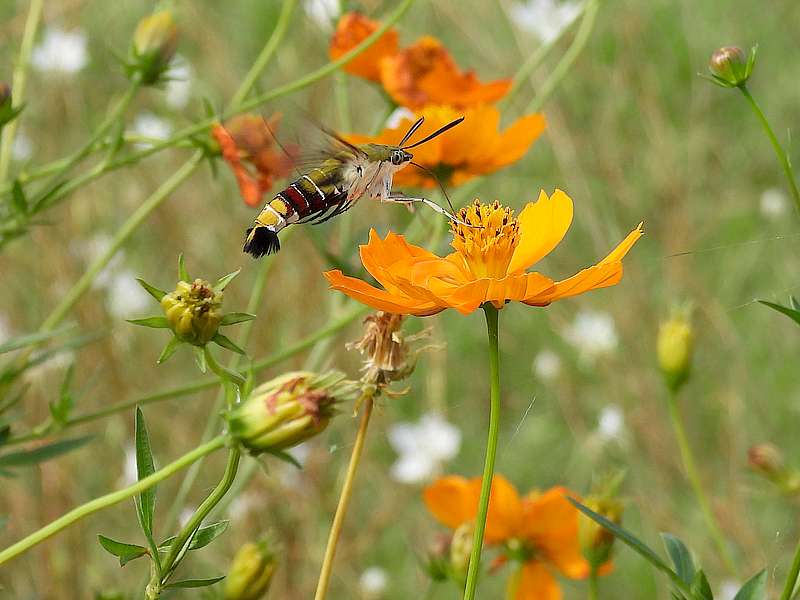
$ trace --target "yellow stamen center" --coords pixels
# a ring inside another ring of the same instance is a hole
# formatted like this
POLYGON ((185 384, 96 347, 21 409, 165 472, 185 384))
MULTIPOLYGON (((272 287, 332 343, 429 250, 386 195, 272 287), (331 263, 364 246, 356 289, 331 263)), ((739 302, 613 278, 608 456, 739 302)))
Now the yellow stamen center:
POLYGON ((462 257, 466 266, 476 278, 501 278, 506 276, 508 267, 519 240, 519 225, 511 209, 503 206, 497 201, 489 205, 483 204, 477 198, 471 205, 461 208, 457 214, 458 218, 468 225, 452 222, 451 227, 454 237, 451 245, 462 257))

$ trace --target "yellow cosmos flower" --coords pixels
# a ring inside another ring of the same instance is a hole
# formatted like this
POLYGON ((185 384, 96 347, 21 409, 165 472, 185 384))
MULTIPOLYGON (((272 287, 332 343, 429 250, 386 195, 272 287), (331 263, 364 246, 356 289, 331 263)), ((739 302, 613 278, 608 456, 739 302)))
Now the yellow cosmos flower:
POLYGON ((344 275, 340 270, 327 271, 325 275, 332 287, 365 304, 377 309, 400 314, 431 315, 451 307, 464 314, 470 313, 488 301, 500 309, 508 301, 519 301, 532 306, 545 306, 554 301, 617 284, 623 275, 622 259, 642 234, 641 224, 601 261, 564 280, 555 281, 539 273, 526 271, 554 249, 564 237, 572 221, 573 201, 562 191, 556 190, 550 197, 543 190, 537 201, 530 203, 515 217, 513 210, 495 202, 489 205, 476 201, 458 212, 458 217, 470 226, 452 223, 454 253, 442 258, 409 243, 400 235, 390 233, 382 240, 373 229, 368 244, 360 247, 362 262, 365 268, 385 289, 379 289, 360 279, 344 275))

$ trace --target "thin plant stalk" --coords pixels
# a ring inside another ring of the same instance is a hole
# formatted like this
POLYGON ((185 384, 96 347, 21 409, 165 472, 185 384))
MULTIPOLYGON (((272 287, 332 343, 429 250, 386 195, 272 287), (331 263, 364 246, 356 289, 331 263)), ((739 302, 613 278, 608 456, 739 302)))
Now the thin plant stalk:
POLYGON ((204 444, 199 446, 145 478, 127 487, 92 500, 74 509, 0 552, 0 565, 5 563, 70 526, 80 520, 92 514, 121 502, 152 487, 202 457, 224 446, 227 440, 227 436, 221 435, 204 444))
POLYGON ((498 310, 490 303, 485 303, 483 307, 485 313, 487 328, 490 381, 490 413, 485 462, 482 479, 480 497, 476 519, 471 552, 463 600, 474 600, 476 592, 480 568, 481 554, 489 505, 495 462, 499 430, 500 392, 498 335, 498 310))
POLYGON ((788 154, 779 142, 765 115, 756 101, 750 93, 746 85, 742 84, 739 88, 741 92, 748 102, 763 128, 772 145, 776 155, 783 169, 787 182, 798 212, 800 212, 800 193, 793 172, 790 159, 788 154))
POLYGON ((793 560, 784 588, 780 597, 780 600, 789 600, 794 597, 792 596, 798 577, 800 574, 800 542, 798 542, 795 552, 793 560))
POLYGON ((685 472, 701 510, 707 529, 723 563, 731 576, 736 576, 737 572, 736 566, 709 502, 702 485, 694 456, 686 434, 682 418, 679 411, 677 393, 671 392, 667 403, 670 420, 675 435, 685 472))
POLYGON ((363 400, 363 409, 359 426, 342 489, 328 539, 314 600, 325 600, 330 582, 335 554, 346 514, 353 492, 356 474, 364 447, 368 427, 374 403, 374 397, 371 393, 363 400))
POLYGON ((598 600, 599 596, 598 586, 599 587, 598 581, 598 577, 597 568, 594 566, 592 566, 588 583, 588 596, 589 600, 598 600))
MULTIPOLYGON (((12 96, 18 105, 23 99, 26 91, 28 69, 33 45, 41 18, 43 6, 43 0, 32 0, 30 6, 26 20, 19 55, 14 70, 12 81, 12 96)), ((11 156, 19 118, 17 118, 3 128, 2 140, 0 144, 0 182, 5 182, 8 174, 11 156)))
POLYGON ((536 95, 528 106, 525 112, 538 112, 547 101, 569 71, 586 45, 593 30, 599 7, 598 0, 588 0, 584 13, 574 39, 569 47, 543 84, 536 95))

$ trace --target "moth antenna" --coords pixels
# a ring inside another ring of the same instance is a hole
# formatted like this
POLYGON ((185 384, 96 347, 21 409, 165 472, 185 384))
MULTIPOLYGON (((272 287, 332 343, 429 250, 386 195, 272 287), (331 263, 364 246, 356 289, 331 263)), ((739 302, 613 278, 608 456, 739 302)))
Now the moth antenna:
POLYGON ((440 135, 459 124, 466 118, 462 116, 457 119, 451 122, 419 141, 412 144, 408 146, 401 147, 401 149, 406 150, 411 149, 425 143, 430 140, 440 135))
POLYGON ((402 139, 399 143, 398 146, 402 147, 418 129, 422 125, 424 121, 424 116, 418 119, 409 129, 402 139))

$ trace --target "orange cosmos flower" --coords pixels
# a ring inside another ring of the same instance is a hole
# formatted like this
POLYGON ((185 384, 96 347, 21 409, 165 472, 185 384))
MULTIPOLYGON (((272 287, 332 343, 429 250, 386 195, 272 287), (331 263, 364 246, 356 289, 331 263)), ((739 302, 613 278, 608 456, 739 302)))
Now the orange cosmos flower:
POLYGON ((282 177, 290 173, 293 166, 296 149, 290 148, 287 153, 275 144, 273 133, 277 127, 278 117, 273 117, 269 124, 259 115, 245 114, 234 117, 224 125, 216 124, 212 130, 212 135, 219 144, 223 158, 229 165, 237 180, 242 198, 250 206, 257 206, 261 203, 263 195, 272 187, 275 178, 282 177))
POLYGON ((429 104, 439 104, 457 107, 496 102, 507 93, 512 83, 508 78, 482 84, 473 71, 461 72, 452 57, 437 39, 427 36, 421 38, 413 45, 392 56, 387 57, 380 63, 381 81, 386 91, 399 105, 417 109, 429 104))
POLYGON ((545 306, 554 301, 617 284, 623 273, 622 259, 642 234, 641 223, 611 253, 598 263, 564 280, 555 281, 539 273, 526 270, 557 247, 572 222, 573 208, 571 198, 557 189, 550 197, 543 190, 537 201, 528 204, 517 217, 510 208, 503 207, 496 201, 488 206, 478 200, 458 212, 458 218, 472 226, 451 223, 454 252, 442 258, 409 243, 400 235, 389 233, 383 240, 371 229, 369 244, 360 246, 361 259, 365 268, 385 289, 379 289, 357 278, 346 276, 338 269, 324 273, 333 288, 373 308, 400 314, 431 315, 452 307, 464 314, 470 313, 487 301, 500 309, 508 301, 520 301, 533 306, 545 306))
MULTIPOLYGON (((490 105, 479 105, 460 111, 448 106, 426 106, 411 119, 403 119, 395 128, 387 129, 375 137, 352 135, 347 137, 348 141, 358 144, 372 142, 380 144, 397 144, 411 125, 420 117, 424 117, 425 121, 413 138, 420 139, 463 115, 465 119, 460 125, 414 149, 414 162, 434 171, 445 184, 458 185, 474 177, 494 172, 519 160, 545 129, 544 115, 534 114, 522 117, 503 131, 499 131, 500 115, 498 109, 490 105)), ((434 187, 438 184, 432 176, 411 165, 395 173, 394 182, 397 186, 434 187)))
MULTIPOLYGON (((379 23, 358 13, 347 13, 341 17, 330 43, 329 54, 332 61, 337 59, 357 46, 379 28, 379 23)), ((381 80, 380 65, 383 58, 393 55, 398 51, 398 33, 393 29, 389 29, 371 46, 343 67, 346 72, 378 82, 381 80)))
MULTIPOLYGON (((493 479, 484 540, 489 544, 503 544, 505 548, 501 561, 511 558, 520 559, 522 566, 509 580, 507 597, 511 600, 561 600, 561 590, 553 573, 559 573, 571 579, 582 579, 590 574, 590 564, 581 556, 578 538, 578 511, 567 501, 566 496, 579 498, 565 487, 554 487, 542 493, 533 492, 522 498, 511 483, 498 474, 493 479)), ((423 498, 428 509, 439 522, 454 530, 473 521, 477 513, 482 478, 466 479, 459 476, 445 476, 424 489, 423 498)), ((601 574, 609 571, 612 563, 601 566, 601 574)))

